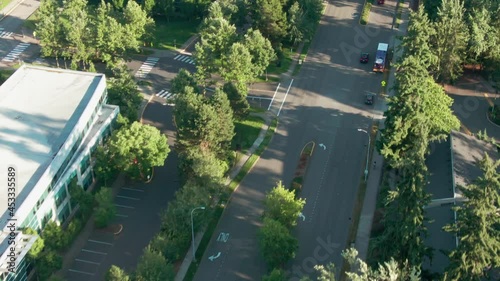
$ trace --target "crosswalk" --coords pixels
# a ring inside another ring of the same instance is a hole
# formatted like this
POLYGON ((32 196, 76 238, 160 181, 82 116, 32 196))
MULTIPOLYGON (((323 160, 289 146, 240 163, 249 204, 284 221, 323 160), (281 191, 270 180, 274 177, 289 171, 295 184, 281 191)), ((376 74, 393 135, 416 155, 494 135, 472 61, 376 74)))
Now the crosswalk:
POLYGON ((159 60, 159 58, 155 57, 148 57, 136 73, 135 76, 138 78, 146 78, 146 77, 148 74, 154 67, 159 60))
POLYGON ((182 55, 180 54, 176 56, 175 55, 174 60, 176 60, 181 61, 187 63, 192 64, 194 65, 195 63, 191 56, 186 55, 182 55))
POLYGON ((4 28, 0 28, 0 38, 5 38, 10 37, 13 33, 14 32, 10 32, 4 31, 4 28))
POLYGON ((158 97, 163 98, 167 100, 172 99, 174 97, 173 93, 168 91, 169 90, 162 89, 164 90, 162 90, 155 95, 158 97))
POLYGON ((11 62, 12 62, 17 59, 22 52, 27 49, 30 45, 29 43, 20 43, 8 54, 2 59, 2 61, 11 62))

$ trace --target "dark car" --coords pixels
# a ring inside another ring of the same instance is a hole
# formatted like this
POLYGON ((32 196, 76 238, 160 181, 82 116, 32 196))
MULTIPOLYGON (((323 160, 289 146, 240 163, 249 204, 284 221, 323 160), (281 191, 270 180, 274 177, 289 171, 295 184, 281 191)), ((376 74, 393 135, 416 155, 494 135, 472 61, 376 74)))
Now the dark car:
POLYGON ((382 5, 380 4, 384 4, 384 0, 377 0, 377 4, 382 5))
POLYGON ((363 63, 367 63, 369 60, 369 54, 367 53, 362 53, 360 57, 360 62, 363 63))
POLYGON ((370 105, 372 105, 374 103, 374 99, 375 95, 371 94, 366 94, 365 97, 365 104, 370 105))

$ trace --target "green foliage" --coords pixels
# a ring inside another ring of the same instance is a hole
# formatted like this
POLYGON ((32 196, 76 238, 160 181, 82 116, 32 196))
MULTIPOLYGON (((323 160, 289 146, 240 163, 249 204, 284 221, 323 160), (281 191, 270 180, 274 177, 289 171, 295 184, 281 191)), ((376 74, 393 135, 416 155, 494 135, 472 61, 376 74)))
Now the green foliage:
POLYGON ((277 221, 265 217, 264 220, 263 225, 259 231, 259 241, 261 252, 269 267, 274 268, 282 266, 291 259, 295 257, 295 253, 298 248, 298 242, 296 238, 292 236, 288 229, 283 225, 277 221))
POLYGON ((95 159, 95 164, 93 168, 94 173, 97 180, 105 185, 109 184, 114 179, 117 172, 117 167, 112 158, 110 158, 109 151, 106 144, 103 146, 98 146, 93 155, 95 159))
POLYGON ((283 39, 286 34, 287 26, 286 14, 283 9, 283 2, 279 0, 256 0, 256 4, 254 7, 254 21, 255 25, 260 31, 264 37, 270 40, 273 45, 277 45, 283 39))
POLYGON ((234 118, 238 120, 242 120, 249 115, 250 106, 247 99, 248 91, 248 87, 244 84, 240 83, 236 84, 232 82, 226 82, 223 87, 223 92, 227 94, 227 98, 229 99, 230 103, 232 109, 234 114, 234 118))
POLYGON ((138 119, 138 111, 143 99, 131 74, 126 64, 122 64, 114 69, 114 76, 110 79, 108 79, 108 104, 117 105, 120 107, 120 113, 131 123, 138 119))
MULTIPOLYGON (((269 40, 262 36, 261 32, 258 30, 249 29, 244 36, 243 44, 248 51, 251 57, 251 74, 253 79, 263 74, 269 65, 272 60, 273 62, 276 58, 276 55, 269 40)), ((241 84, 244 81, 238 80, 241 84)))
POLYGON ((305 199, 295 199, 295 192, 289 190, 284 187, 281 181, 266 195, 266 197, 264 201, 265 211, 264 215, 269 218, 277 221, 287 228, 291 228, 292 226, 296 226, 298 217, 302 210, 305 204, 305 199))
POLYGON ((106 274, 105 279, 105 281, 128 281, 131 279, 130 278, 126 272, 122 269, 119 267, 115 265, 112 265, 106 274))
POLYGON ((483 280, 488 277, 488 271, 485 271, 486 268, 498 268, 500 265, 500 258, 498 254, 500 251, 500 241, 498 238, 500 234, 500 219, 498 212, 500 205, 500 177, 498 173, 499 161, 493 162, 486 153, 485 158, 480 161, 479 166, 484 174, 476 179, 474 183, 467 186, 460 187, 464 195, 468 200, 457 208, 457 219, 456 223, 445 227, 445 230, 456 233, 459 238, 459 246, 450 253, 450 264, 445 273, 444 280, 483 280))
POLYGON ((438 59, 431 45, 431 38, 435 37, 436 32, 427 15, 424 10, 423 6, 420 6, 418 11, 411 13, 406 35, 403 39, 402 45, 404 52, 404 56, 413 56, 419 59, 422 65, 428 70, 437 64, 438 59))
POLYGON ((135 1, 128 1, 123 10, 123 1, 114 1, 113 3, 121 12, 117 12, 110 4, 103 2, 96 7, 89 6, 87 0, 54 1, 50 0, 41 2, 39 20, 36 25, 35 34, 40 40, 43 55, 58 57, 62 56, 71 59, 71 68, 75 69, 81 66, 83 69, 94 70, 92 60, 101 60, 109 65, 113 65, 117 59, 123 57, 131 50, 137 51, 141 45, 141 39, 151 27, 153 22, 135 1))
POLYGON ((228 53, 222 57, 222 63, 220 69, 220 74, 225 81, 237 82, 245 84, 253 80, 253 73, 252 56, 247 48, 241 43, 237 42, 232 44, 230 48, 228 53))
MULTIPOLYGON (((348 280, 356 281, 375 280, 413 281, 421 281, 420 270, 420 265, 417 265, 410 267, 405 263, 400 264, 391 258, 390 261, 378 264, 377 268, 371 268, 362 260, 358 256, 357 249, 352 248, 342 251, 342 256, 350 266, 351 271, 346 273, 348 280)), ((320 280, 334 280, 325 278, 320 280)), ((333 264, 328 265, 333 267, 333 264)))
POLYGON ((452 99, 446 95, 442 87, 436 84, 432 78, 428 75, 424 65, 415 56, 406 56, 398 67, 396 78, 395 95, 389 99, 388 108, 384 115, 386 116, 385 127, 382 131, 381 138, 377 143, 377 147, 391 167, 398 168, 408 165, 425 157, 429 141, 442 140, 454 129, 458 129, 460 125, 459 121, 453 114, 451 110, 452 99), (410 154, 418 158, 408 157, 410 154))
POLYGON ((174 79, 172 79, 171 84, 171 91, 176 94, 182 94, 187 86, 191 87, 195 92, 196 94, 198 89, 195 79, 189 71, 185 69, 180 69, 178 73, 174 79))
POLYGON ((419 162, 415 162, 401 171, 401 181, 397 183, 395 190, 390 191, 385 201, 386 210, 383 221, 384 227, 383 233, 374 240, 374 246, 379 256, 378 261, 387 261, 392 258, 399 262, 408 261, 409 266, 420 266, 425 255, 428 254, 428 250, 424 243, 426 235, 426 229, 423 224, 424 220, 424 207, 430 200, 430 195, 427 194, 424 189, 427 183, 426 178, 426 169, 424 161, 419 162))
POLYGON ((44 241, 45 245, 47 249, 56 251, 64 249, 68 245, 68 241, 67 237, 62 229, 57 223, 53 221, 49 221, 46 225, 42 233, 42 237, 44 241))
POLYGON ((113 196, 111 188, 107 187, 101 187, 100 191, 95 195, 95 199, 97 204, 97 208, 95 211, 95 224, 98 228, 102 228, 107 226, 111 220, 115 217, 116 213, 116 208, 113 201, 113 196))
POLYGON ((456 80, 462 73, 462 64, 465 60, 465 52, 469 36, 464 18, 464 10, 462 0, 442 0, 442 4, 438 11, 438 20, 435 25, 436 33, 433 39, 435 46, 435 51, 438 61, 435 71, 435 77, 440 81, 448 82, 456 80))
POLYGON ((369 16, 370 14, 373 3, 374 0, 366 0, 364 5, 363 8, 361 15, 360 24, 365 25, 368 23, 369 16))
POLYGON ((128 127, 124 127, 117 131, 111 138, 108 145, 110 157, 114 160, 118 168, 132 177, 145 178, 145 174, 149 172, 152 167, 162 166, 170 150, 168 146, 167 139, 158 129, 152 126, 142 124, 138 122, 134 122, 128 127))
POLYGON ((92 212, 94 205, 94 200, 93 195, 83 190, 83 188, 77 185, 76 176, 71 182, 68 189, 71 197, 71 202, 73 206, 79 205, 79 209, 83 218, 88 218, 92 212))
POLYGON ((53 273, 62 268, 62 261, 63 263, 62 257, 57 254, 54 250, 48 250, 44 251, 36 262, 36 270, 39 280, 43 281, 48 280, 53 273))
POLYGON ((222 175, 227 171, 228 167, 226 161, 231 139, 234 137, 234 127, 231 107, 227 95, 218 88, 210 99, 194 93, 192 88, 186 86, 184 94, 177 95, 174 111, 175 121, 177 129, 177 137, 176 148, 181 157, 182 168, 187 175, 191 175, 198 178, 204 178, 221 179, 222 175))
POLYGON ((45 245, 44 240, 43 238, 39 236, 37 232, 31 228, 27 228, 21 231, 24 233, 24 234, 38 236, 37 240, 34 242, 29 251, 27 255, 30 260, 36 260, 40 255, 45 245))
POLYGON ((160 253, 152 251, 148 248, 146 248, 143 254, 140 258, 136 269, 135 276, 135 280, 140 281, 174 281, 175 273, 173 267, 160 253))
POLYGON ((314 267, 315 269, 318 273, 319 274, 318 281, 335 281, 336 279, 335 277, 336 273, 336 269, 334 264, 332 263, 330 263, 325 266, 323 265, 315 265, 314 267))
POLYGON ((262 281, 286 281, 286 276, 284 271, 280 269, 276 268, 272 270, 270 274, 263 277, 262 281))

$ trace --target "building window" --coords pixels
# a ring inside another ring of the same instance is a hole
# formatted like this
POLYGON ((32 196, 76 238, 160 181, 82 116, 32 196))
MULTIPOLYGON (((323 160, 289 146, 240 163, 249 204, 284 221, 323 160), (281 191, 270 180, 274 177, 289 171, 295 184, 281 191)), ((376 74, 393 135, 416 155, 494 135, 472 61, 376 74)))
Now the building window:
POLYGON ((83 175, 90 165, 90 156, 87 154, 83 159, 81 163, 80 164, 80 173, 83 175))
POLYGON ((55 196, 55 203, 57 208, 59 208, 59 207, 64 200, 66 199, 67 195, 66 189, 63 185, 55 196))
POLYGON ((66 203, 60 213, 58 214, 58 218, 59 222, 64 223, 68 217, 70 212, 69 205, 69 203, 66 203))
POLYGON ((47 223, 51 220, 53 215, 52 210, 53 209, 51 209, 48 214, 46 214, 42 220, 41 226, 42 224, 42 229, 44 228, 47 223))
POLYGON ((88 173, 84 180, 83 181, 83 188, 86 192, 88 188, 92 183, 92 173, 88 173))

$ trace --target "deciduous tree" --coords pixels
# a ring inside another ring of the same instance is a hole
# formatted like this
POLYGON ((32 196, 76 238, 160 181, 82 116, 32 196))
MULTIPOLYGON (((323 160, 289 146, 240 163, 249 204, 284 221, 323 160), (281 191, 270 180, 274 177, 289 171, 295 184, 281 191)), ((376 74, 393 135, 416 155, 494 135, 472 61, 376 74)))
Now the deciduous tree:
POLYGON ((140 258, 136 269, 135 276, 135 280, 140 281, 174 281, 175 273, 172 266, 160 253, 155 252, 148 248, 146 248, 143 254, 140 258))
POLYGON ((114 134, 110 140, 109 145, 110 156, 116 159, 115 161, 121 170, 134 177, 140 176, 145 179, 145 173, 149 171, 152 167, 158 166, 162 166, 170 150, 168 146, 167 139, 158 129, 149 125, 145 125, 138 122, 134 122, 128 127, 123 127, 114 134))
POLYGON ((116 214, 116 208, 113 201, 113 196, 111 188, 107 187, 101 187, 100 191, 95 195, 96 206, 95 215, 95 225, 99 228, 106 227, 115 216, 116 214))
POLYGON ((240 120, 244 119, 249 114, 250 106, 247 99, 248 89, 247 84, 236 84, 232 82, 228 82, 223 85, 223 90, 227 95, 228 99, 229 99, 232 110, 233 110, 234 118, 240 120))
POLYGON ((298 248, 298 242, 296 238, 292 236, 287 228, 279 222, 266 217, 264 219, 263 225, 259 231, 259 241, 261 252, 270 268, 275 268, 283 265, 290 260, 295 257, 295 253, 298 248))
POLYGON ((302 210, 305 204, 305 199, 295 199, 295 191, 286 189, 280 181, 266 196, 264 201, 265 211, 264 215, 269 218, 275 220, 279 222, 286 227, 290 228, 296 225, 298 217, 302 210))
POLYGON ((130 276, 122 269, 119 267, 115 265, 112 265, 108 271, 105 278, 106 281, 128 281, 130 280, 130 276))
POLYGON ((138 119, 138 113, 137 113, 143 99, 137 87, 137 85, 128 68, 125 64, 123 64, 114 69, 114 77, 108 79, 108 104, 118 105, 120 108, 120 113, 131 123, 138 119))

